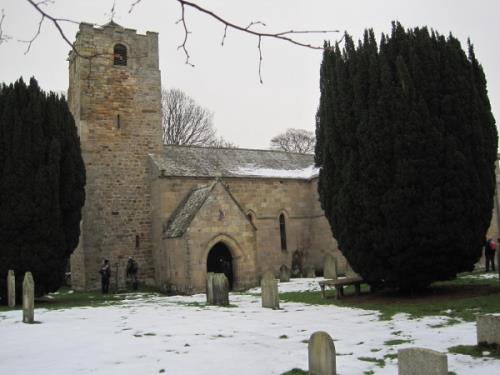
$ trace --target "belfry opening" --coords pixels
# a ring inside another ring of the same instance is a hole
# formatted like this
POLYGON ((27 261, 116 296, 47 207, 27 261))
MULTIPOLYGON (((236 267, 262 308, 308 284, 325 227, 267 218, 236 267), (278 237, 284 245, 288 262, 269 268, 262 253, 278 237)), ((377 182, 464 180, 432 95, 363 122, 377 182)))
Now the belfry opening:
POLYGON ((207 272, 224 273, 227 278, 229 282, 229 287, 231 291, 233 288, 234 276, 233 271, 232 256, 230 250, 223 242, 219 242, 213 246, 209 252, 207 259, 207 272))

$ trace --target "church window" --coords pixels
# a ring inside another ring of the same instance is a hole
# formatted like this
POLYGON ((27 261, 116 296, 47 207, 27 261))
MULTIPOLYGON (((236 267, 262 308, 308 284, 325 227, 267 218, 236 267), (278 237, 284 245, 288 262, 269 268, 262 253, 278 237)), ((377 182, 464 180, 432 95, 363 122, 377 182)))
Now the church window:
POLYGON ((285 218, 284 214, 280 214, 279 219, 280 238, 281 240, 281 249, 283 250, 287 250, 286 233, 286 229, 285 218))
POLYGON ((140 246, 140 237, 141 236, 137 235, 135 237, 135 246, 137 250, 140 246))
POLYGON ((114 59, 114 65, 126 66, 127 64, 127 48, 122 44, 116 44, 114 47, 113 55, 114 59))
POLYGON ((121 127, 121 121, 119 113, 117 116, 116 123, 117 129, 120 129, 121 127))

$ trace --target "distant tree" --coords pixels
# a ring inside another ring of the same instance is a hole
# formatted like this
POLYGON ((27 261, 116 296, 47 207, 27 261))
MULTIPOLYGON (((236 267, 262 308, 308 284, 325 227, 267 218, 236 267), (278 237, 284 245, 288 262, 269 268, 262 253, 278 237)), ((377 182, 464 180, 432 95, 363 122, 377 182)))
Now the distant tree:
POLYGON ((282 133, 276 136, 271 139, 271 148, 276 150, 280 150, 288 152, 307 153, 313 153, 315 144, 315 136, 313 132, 301 129, 287 129, 285 133, 282 133))
POLYGON ((210 147, 221 148, 238 148, 238 145, 235 144, 224 139, 225 138, 218 136, 220 137, 216 137, 209 145, 210 147))
POLYGON ((4 85, 0 87, 0 280, 1 303, 6 303, 6 276, 9 269, 14 269, 16 277, 16 289, 19 299, 22 288, 22 279, 25 271, 31 271, 34 277, 37 296, 57 290, 63 284, 66 265, 70 255, 77 246, 80 233, 81 210, 84 203, 85 170, 80 150, 80 145, 74 121, 64 98, 53 93, 47 94, 41 90, 33 77, 28 87, 21 79, 15 83, 8 86, 4 85))
POLYGON ((472 270, 479 257, 492 214, 493 197, 495 189, 495 163, 498 137, 487 94, 486 78, 470 44, 468 56, 464 53, 458 40, 451 35, 447 38, 425 28, 406 30, 397 22, 389 35, 383 35, 378 46, 372 30, 365 32, 364 38, 356 47, 351 37, 346 34, 344 48, 326 46, 322 63, 320 83, 321 95, 317 118, 316 164, 320 167, 319 188, 320 201, 342 252, 355 270, 372 285, 398 287, 403 290, 424 288, 434 281, 452 279, 459 272, 472 270))

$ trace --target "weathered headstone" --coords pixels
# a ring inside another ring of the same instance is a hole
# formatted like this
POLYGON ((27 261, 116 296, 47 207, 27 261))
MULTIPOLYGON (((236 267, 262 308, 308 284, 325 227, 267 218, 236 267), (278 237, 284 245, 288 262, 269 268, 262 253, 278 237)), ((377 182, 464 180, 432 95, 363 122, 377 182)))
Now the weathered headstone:
POLYGON ((214 304, 213 287, 213 277, 214 273, 212 272, 208 272, 207 275, 206 290, 207 304, 212 305, 214 304))
POLYGON ((267 270, 263 275, 261 282, 262 307, 266 308, 279 309, 279 302, 278 281, 275 277, 273 273, 267 270))
POLYGON ((332 254, 326 254, 324 258, 324 269, 323 274, 324 272, 324 278, 329 279, 337 279, 337 267, 335 259, 332 254))
POLYGON ((347 261, 346 268, 346 274, 345 272, 346 277, 360 277, 360 275, 354 271, 349 263, 347 261))
POLYGON ((35 287, 33 278, 31 272, 26 272, 24 277, 23 284, 23 323, 34 323, 34 303, 35 287))
POLYGON ((448 363, 446 354, 432 350, 423 348, 414 347, 414 348, 398 349, 398 375, 419 375, 423 374, 430 375, 448 375, 448 363))
POLYGON ((282 265, 280 268, 280 282, 286 282, 290 281, 290 270, 286 265, 282 265))
POLYGON ((320 375, 336 375, 336 353, 334 344, 332 339, 328 333, 321 331, 319 331, 312 334, 309 340, 308 348, 309 366, 309 374, 320 375))
POLYGON ((7 295, 8 305, 10 308, 15 307, 15 298, 16 300, 15 291, 15 275, 13 270, 9 270, 8 272, 7 279, 7 291, 8 297, 7 295))
POLYGON ((315 268, 312 266, 309 266, 305 267, 305 276, 308 278, 314 278, 316 277, 315 268))
POLYGON ((224 306, 229 306, 229 283, 227 277, 222 273, 215 273, 212 278, 213 305, 224 306))
POLYGON ((477 338, 478 344, 486 344, 490 345, 495 344, 500 346, 500 315, 480 315, 477 319, 477 338))

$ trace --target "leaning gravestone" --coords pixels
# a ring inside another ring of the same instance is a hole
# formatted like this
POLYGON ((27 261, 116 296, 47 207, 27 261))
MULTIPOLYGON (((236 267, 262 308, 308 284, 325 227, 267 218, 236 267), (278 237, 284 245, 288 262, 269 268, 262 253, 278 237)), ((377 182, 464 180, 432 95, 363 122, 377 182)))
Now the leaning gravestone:
POLYGON ((15 275, 13 270, 9 270, 8 272, 7 281, 8 306, 12 308, 15 307, 15 275))
POLYGON ((478 344, 496 345, 500 347, 500 315, 480 315, 477 319, 477 338, 478 344))
POLYGON ((326 254, 324 258, 324 269, 323 274, 324 272, 324 278, 329 279, 337 279, 337 268, 335 258, 330 254, 326 254))
POLYGON ((279 309, 279 302, 278 281, 275 277, 273 273, 269 271, 266 271, 263 276, 261 280, 261 289, 262 303, 262 307, 266 308, 279 309))
POLYGON ((423 374, 428 375, 448 375, 448 366, 446 354, 428 349, 415 347, 415 348, 398 349, 398 375, 419 375, 423 374))
POLYGON ((212 305, 214 304, 213 287, 213 277, 214 273, 212 272, 208 272, 210 273, 207 273, 206 295, 207 299, 207 304, 212 305))
POLYGON ((215 273, 212 278, 213 305, 224 306, 229 306, 229 283, 227 278, 224 273, 215 273))
POLYGON ((336 375, 336 353, 334 344, 332 339, 328 333, 321 331, 319 331, 312 334, 309 340, 308 348, 309 364, 309 374, 320 375, 336 375))
POLYGON ((24 277, 23 284, 23 323, 34 323, 34 291, 35 287, 33 278, 31 272, 27 272, 24 277))
POLYGON ((289 282, 290 280, 290 270, 286 265, 282 265, 280 268, 280 282, 289 282))

